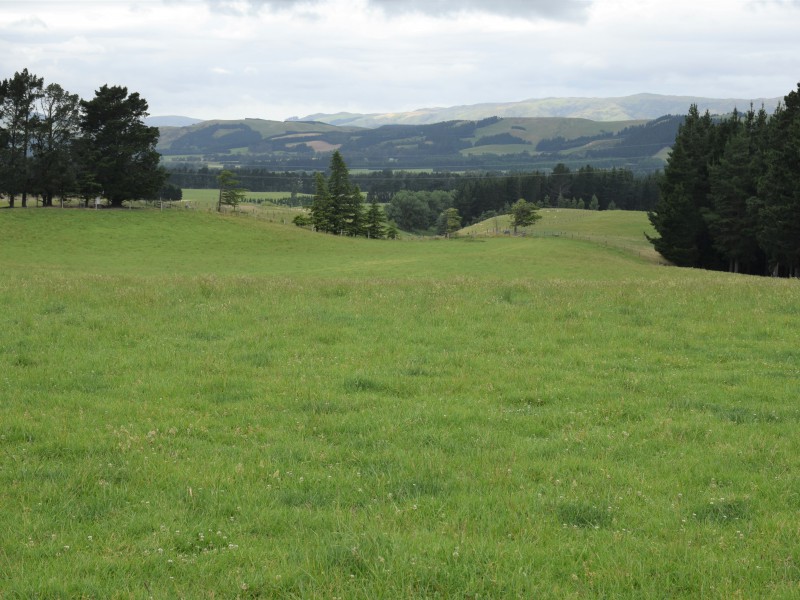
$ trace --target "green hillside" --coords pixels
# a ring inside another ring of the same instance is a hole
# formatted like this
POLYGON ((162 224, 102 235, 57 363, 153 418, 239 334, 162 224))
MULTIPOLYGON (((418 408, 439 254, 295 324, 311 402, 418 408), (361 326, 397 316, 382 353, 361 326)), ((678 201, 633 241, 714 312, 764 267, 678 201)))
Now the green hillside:
POLYGON ((528 168, 557 163, 562 160, 588 157, 601 146, 607 150, 595 160, 612 164, 629 165, 641 160, 648 161, 647 170, 662 162, 651 157, 673 142, 677 125, 660 133, 657 145, 635 144, 617 156, 613 149, 624 144, 627 136, 635 136, 648 122, 640 120, 612 121, 604 122, 570 118, 491 118, 475 121, 463 120, 421 125, 392 125, 371 129, 296 121, 280 122, 251 119, 239 121, 209 121, 182 128, 164 127, 158 147, 168 167, 208 165, 258 166, 276 169, 319 169, 332 150, 339 149, 353 168, 440 168, 447 164, 447 170, 495 167, 520 168, 520 160, 528 168), (549 140, 553 149, 543 153, 538 145, 549 140))
POLYGON ((549 211, 537 226, 560 234, 381 242, 323 235, 244 214, 222 215, 201 210, 96 210, 0 209, 0 505, 0 596, 11 598, 714 598, 795 597, 800 579, 795 559, 800 489, 797 390, 800 386, 800 289, 795 281, 663 267, 629 248, 646 219, 644 213, 549 211))

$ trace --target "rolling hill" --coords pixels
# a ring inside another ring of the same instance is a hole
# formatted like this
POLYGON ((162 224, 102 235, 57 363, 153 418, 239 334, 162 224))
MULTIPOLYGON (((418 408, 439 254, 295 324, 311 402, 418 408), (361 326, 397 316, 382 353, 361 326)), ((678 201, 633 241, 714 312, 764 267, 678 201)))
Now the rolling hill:
POLYGON ((377 127, 389 124, 428 124, 453 120, 478 120, 493 116, 505 118, 557 117, 590 119, 596 121, 650 120, 666 114, 685 114, 691 104, 697 104, 701 112, 707 110, 713 114, 725 114, 737 108, 741 111, 746 110, 751 103, 758 108, 763 103, 768 112, 772 112, 781 98, 733 99, 723 99, 687 96, 674 96, 643 93, 629 96, 613 98, 555 98, 531 99, 518 102, 489 103, 441 108, 422 108, 414 111, 365 114, 352 113, 314 114, 298 120, 302 121, 313 120, 332 124, 365 127, 377 127))
POLYGON ((168 166, 210 164, 233 166, 260 166, 282 169, 318 169, 331 151, 338 149, 344 154, 350 167, 374 169, 392 168, 411 169, 533 168, 571 161, 585 162, 589 158, 595 165, 603 160, 606 166, 639 165, 645 170, 660 167, 664 161, 653 157, 671 145, 681 117, 668 117, 653 121, 640 120, 606 121, 561 117, 515 118, 490 117, 479 120, 460 120, 420 125, 386 125, 376 128, 341 126, 309 121, 271 121, 256 119, 233 121, 207 121, 184 127, 162 127, 158 148, 168 166))

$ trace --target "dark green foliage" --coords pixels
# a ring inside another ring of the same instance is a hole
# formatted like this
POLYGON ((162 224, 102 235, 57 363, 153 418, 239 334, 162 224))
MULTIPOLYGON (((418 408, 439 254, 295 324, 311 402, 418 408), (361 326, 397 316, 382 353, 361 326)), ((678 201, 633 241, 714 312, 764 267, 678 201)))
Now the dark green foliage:
POLYGON ((793 90, 769 120, 763 107, 758 113, 752 107, 743 117, 736 112, 728 118, 714 122, 708 114, 701 117, 693 105, 678 135, 662 179, 660 200, 649 216, 660 237, 649 238, 658 252, 677 265, 762 274, 800 276, 800 131, 800 93, 793 90))
POLYGON ((627 169, 600 170, 588 165, 573 171, 563 164, 557 166, 551 174, 539 172, 522 173, 505 176, 490 173, 480 177, 471 176, 460 179, 454 197, 454 204, 467 223, 476 222, 482 214, 492 211, 503 214, 521 197, 541 207, 550 207, 557 203, 560 193, 564 204, 567 199, 597 197, 599 210, 607 210, 612 199, 615 206, 625 210, 651 210, 658 199, 657 175, 636 176, 627 169))
POLYGON ((314 227, 317 231, 333 233, 337 233, 340 229, 336 219, 330 199, 327 186, 327 181, 322 173, 316 173, 316 185, 314 199, 311 208, 311 220, 314 227))
POLYGON ((500 133, 500 134, 485 136, 481 138, 474 143, 474 146, 499 145, 531 145, 531 142, 520 138, 510 133, 500 133))
POLYGON ((736 113, 730 119, 730 129, 731 133, 718 163, 709 168, 711 206, 703 213, 713 240, 714 247, 728 262, 729 272, 752 272, 763 264, 763 254, 760 250, 756 236, 758 223, 757 212, 757 182, 763 166, 763 159, 766 149, 758 141, 766 139, 758 132, 766 130, 767 116, 763 109, 757 114, 751 109, 742 122, 736 113))
POLYGON ((680 127, 660 185, 662 195, 650 215, 650 220, 660 237, 649 238, 658 252, 668 260, 679 266, 718 268, 722 261, 713 246, 706 222, 701 213, 710 207, 710 194, 709 166, 714 160, 717 147, 712 119, 708 112, 701 116, 696 105, 692 105, 684 122, 680 127))
POLYGON ((14 206, 16 196, 21 194, 22 206, 27 206, 27 195, 30 190, 31 182, 30 164, 31 160, 29 155, 32 140, 39 118, 36 112, 36 103, 43 93, 43 79, 29 73, 26 68, 22 72, 15 73, 13 78, 0 82, 0 132, 3 144, 0 148, 0 176, 2 180, 0 192, 7 194, 10 207, 14 206))
POLYGON ((142 121, 147 115, 148 103, 136 93, 129 94, 126 87, 103 85, 95 94, 95 98, 90 101, 82 101, 81 131, 82 135, 81 143, 89 159, 88 167, 92 172, 112 206, 121 206, 124 200, 153 197, 166 179, 166 172, 159 167, 160 156, 155 149, 159 134, 158 128, 146 126, 142 121))
POLYGON ((770 124, 766 172, 759 186, 760 209, 758 238, 769 260, 770 267, 775 274, 781 274, 782 269, 785 274, 800 277, 800 83, 797 89, 785 97, 785 104, 777 109, 770 124))
POLYGON ((440 214, 446 209, 451 207, 453 203, 453 194, 446 191, 425 191, 413 192, 404 190, 395 194, 386 208, 386 217, 395 222, 399 228, 408 231, 425 231, 435 226, 440 214))
POLYGON ((167 183, 159 190, 157 195, 159 200, 170 201, 178 201, 182 200, 183 193, 181 188, 171 183, 167 183))
POLYGON ((437 233, 450 237, 461 228, 461 217, 456 208, 446 208, 439 216, 437 220, 437 233))
POLYGON ((244 190, 240 186, 240 182, 235 177, 233 173, 224 169, 218 176, 219 191, 218 212, 224 204, 235 208, 244 200, 244 190))
POLYGON ((355 236, 366 235, 365 220, 361 191, 358 185, 351 184, 347 167, 340 153, 336 151, 332 155, 330 167, 330 174, 327 180, 321 172, 316 175, 315 195, 311 208, 311 220, 316 230, 334 234, 355 236))
POLYGON ((312 219, 307 215, 303 214, 299 214, 294 217, 292 221, 296 226, 301 227, 308 227, 313 224, 312 219))
POLYGON ((386 236, 386 217, 376 201, 372 201, 365 217, 365 234, 370 238, 382 238, 386 236))
POLYGON ((78 95, 68 93, 57 84, 50 84, 44 90, 39 103, 39 121, 35 130, 32 148, 35 188, 40 195, 44 206, 52 206, 53 198, 57 195, 63 199, 77 186, 77 171, 72 145, 79 132, 80 102, 78 95))

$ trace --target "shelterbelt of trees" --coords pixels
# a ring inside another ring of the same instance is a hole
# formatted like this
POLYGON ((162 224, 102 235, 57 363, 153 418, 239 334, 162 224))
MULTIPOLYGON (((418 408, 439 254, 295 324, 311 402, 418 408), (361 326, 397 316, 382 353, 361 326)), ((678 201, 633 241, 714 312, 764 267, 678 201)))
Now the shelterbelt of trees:
POLYGON ((696 105, 692 106, 684 123, 680 128, 660 185, 660 199, 648 216, 659 236, 650 239, 656 250, 676 265, 754 274, 800 277, 800 83, 798 89, 789 93, 770 117, 763 108, 715 120, 708 114, 700 115, 696 105))
POLYGON ((35 194, 45 206, 52 206, 54 199, 80 198, 87 203, 90 199, 102 196, 113 206, 121 206, 125 200, 156 197, 168 176, 159 165, 160 155, 155 149, 159 134, 158 128, 145 126, 143 119, 147 116, 148 103, 136 93, 129 93, 126 87, 104 85, 96 91, 94 98, 88 101, 66 91, 57 82, 45 85, 43 79, 23 69, 10 78, 0 81, 0 193, 12 209, 19 198, 21 207, 27 206, 29 197, 35 194))
MULTIPOLYGON (((465 224, 476 222, 487 215, 506 212, 520 198, 543 207, 643 210, 652 210, 658 199, 658 173, 637 175, 625 168, 602 170, 589 165, 573 170, 563 164, 559 164, 550 172, 537 171, 508 173, 493 172, 475 173, 394 171, 389 169, 367 173, 355 171, 350 173, 350 181, 366 193, 367 201, 389 204, 399 196, 406 197, 411 193, 438 193, 434 221, 440 210, 452 206, 457 208, 465 224), (448 193, 451 199, 441 202, 441 193, 448 193), (597 206, 591 205, 594 197, 597 202, 597 206)), ((316 190, 316 174, 308 172, 278 172, 255 168, 241 168, 236 170, 237 177, 249 191, 291 191, 297 205, 302 204, 302 195, 312 196, 316 190)), ((215 188, 219 171, 204 167, 197 170, 182 168, 170 169, 170 183, 182 188, 215 188)), ((424 215, 415 221, 426 221, 424 215)), ((398 221, 401 230, 407 228, 398 221)), ((424 227, 429 225, 417 225, 411 228, 424 227)))

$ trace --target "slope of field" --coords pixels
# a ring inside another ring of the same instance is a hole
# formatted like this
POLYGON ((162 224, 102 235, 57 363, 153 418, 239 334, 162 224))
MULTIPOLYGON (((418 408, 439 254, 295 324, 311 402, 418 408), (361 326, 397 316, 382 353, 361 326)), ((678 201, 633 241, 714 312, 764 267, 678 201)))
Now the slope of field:
MULTIPOLYGON (((796 546, 799 494, 800 290, 795 282, 660 267, 620 248, 565 236, 400 242, 340 239, 244 216, 221 216, 200 211, 0 210, 0 532, 0 597, 525 598, 553 597, 674 598, 794 597, 800 588, 796 546)), ((570 226, 609 237, 632 235, 634 227, 615 211, 602 222, 574 218, 570 226)))
MULTIPOLYGON (((632 211, 598 211, 550 208, 540 210, 538 214, 542 217, 534 226, 520 229, 518 233, 529 236, 540 237, 560 237, 591 242, 607 248, 616 248, 657 264, 661 264, 665 261, 655 252, 645 235, 655 236, 656 233, 644 212, 632 211)), ((509 215, 501 215, 462 229, 459 235, 482 236, 490 236, 505 235, 513 230, 509 215)))

